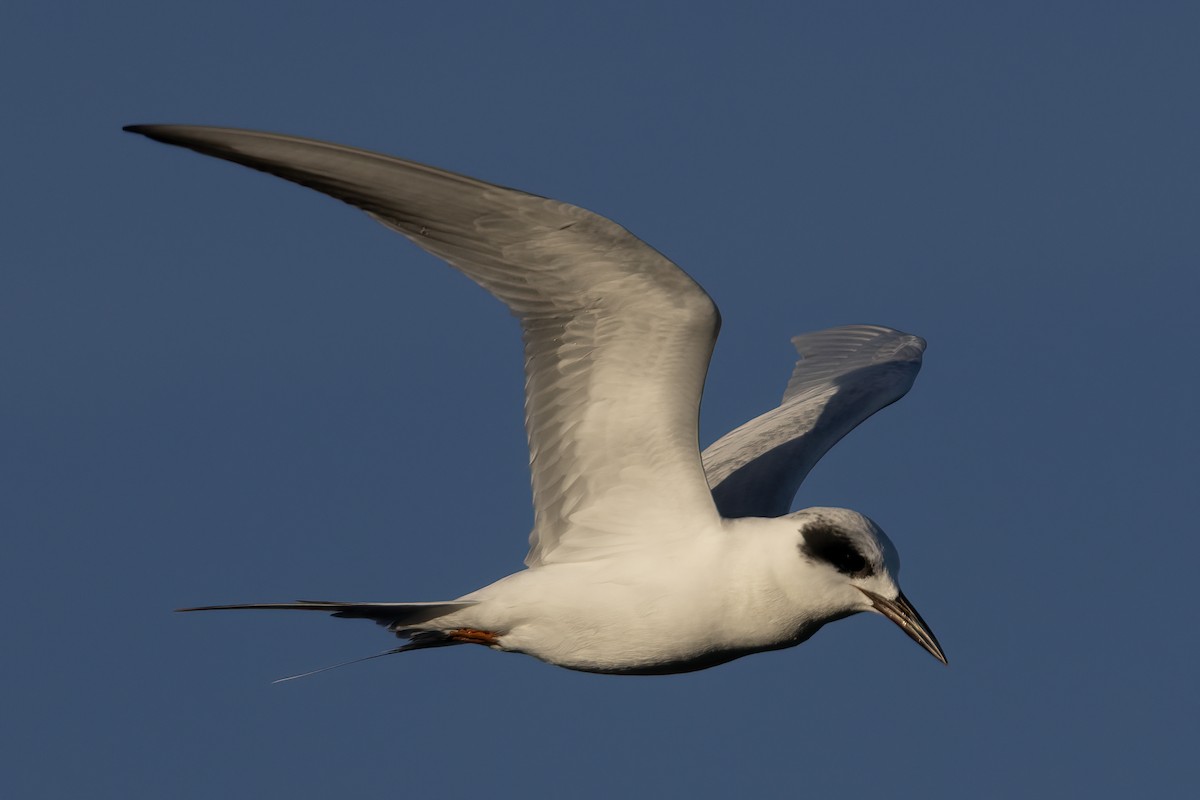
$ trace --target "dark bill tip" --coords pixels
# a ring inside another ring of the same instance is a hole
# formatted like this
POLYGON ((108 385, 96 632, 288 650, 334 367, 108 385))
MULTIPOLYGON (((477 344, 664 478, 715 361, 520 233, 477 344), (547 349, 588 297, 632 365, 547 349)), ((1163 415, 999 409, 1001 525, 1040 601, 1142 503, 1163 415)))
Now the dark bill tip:
POLYGON ((942 663, 948 665, 948 660, 932 631, 906 597, 901 593, 891 600, 868 590, 858 587, 871 601, 874 608, 896 624, 911 638, 942 663))

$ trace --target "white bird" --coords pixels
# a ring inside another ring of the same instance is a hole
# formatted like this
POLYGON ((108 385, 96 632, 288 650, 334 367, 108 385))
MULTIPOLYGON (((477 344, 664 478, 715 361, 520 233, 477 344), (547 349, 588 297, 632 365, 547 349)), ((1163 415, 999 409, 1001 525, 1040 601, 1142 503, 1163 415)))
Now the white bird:
POLYGON ((877 524, 855 511, 820 507, 787 513, 800 482, 828 448, 870 415, 906 394, 917 374, 925 344, 921 338, 879 326, 851 325, 795 337, 800 355, 780 406, 726 434, 701 454, 698 445, 698 413, 703 383, 721 320, 708 294, 677 266, 616 223, 581 208, 385 155, 291 136, 198 126, 138 125, 130 131, 264 171, 349 202, 455 267, 504 302, 521 323, 525 349, 526 417, 535 519, 525 569, 452 601, 416 603, 300 602, 227 605, 180 610, 297 609, 374 620, 408 642, 386 653, 467 643, 528 655, 569 669, 609 674, 667 674, 708 668, 745 655, 798 645, 827 623, 867 610, 885 615, 939 661, 947 661, 933 633, 898 588, 898 552, 877 524))

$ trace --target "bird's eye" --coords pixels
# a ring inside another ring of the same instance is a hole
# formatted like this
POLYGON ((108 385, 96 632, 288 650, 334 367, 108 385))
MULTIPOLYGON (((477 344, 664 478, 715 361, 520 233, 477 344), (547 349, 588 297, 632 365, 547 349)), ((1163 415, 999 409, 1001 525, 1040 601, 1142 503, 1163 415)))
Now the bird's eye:
POLYGON ((828 563, 841 573, 853 577, 864 577, 872 574, 873 570, 866 558, 861 554, 847 535, 832 525, 818 524, 802 529, 803 543, 800 547, 801 552, 808 557, 828 563))

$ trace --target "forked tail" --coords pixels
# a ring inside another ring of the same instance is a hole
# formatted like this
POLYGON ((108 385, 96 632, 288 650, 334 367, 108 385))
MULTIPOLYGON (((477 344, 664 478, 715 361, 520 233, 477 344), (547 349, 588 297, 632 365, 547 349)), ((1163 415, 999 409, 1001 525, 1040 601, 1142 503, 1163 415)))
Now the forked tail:
POLYGON ((431 632, 417 632, 411 636, 410 641, 405 645, 385 651, 297 674, 277 679, 271 683, 281 683, 318 674, 338 668, 389 655, 415 650, 462 644, 439 631, 431 632))
POLYGON ((302 600, 290 603, 270 603, 219 605, 176 609, 180 612, 253 609, 262 610, 300 610, 330 613, 335 617, 368 619, 397 632, 474 605, 471 601, 420 602, 414 603, 367 603, 302 600))
POLYGON ((413 627, 476 604, 469 601, 456 601, 409 603, 356 603, 325 601, 298 601, 291 603, 271 603, 220 605, 176 609, 181 612, 221 610, 303 610, 329 613, 336 617, 369 619, 410 640, 407 644, 386 651, 272 681, 278 683, 305 677, 363 661, 401 652, 463 643, 438 630, 430 631, 410 630, 413 627))

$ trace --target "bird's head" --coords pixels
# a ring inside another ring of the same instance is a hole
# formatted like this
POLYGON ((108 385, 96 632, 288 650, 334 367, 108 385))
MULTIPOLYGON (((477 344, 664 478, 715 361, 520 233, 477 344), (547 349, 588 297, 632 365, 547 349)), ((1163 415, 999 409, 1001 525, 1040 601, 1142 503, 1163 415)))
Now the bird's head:
POLYGON ((798 542, 799 557, 806 562, 821 585, 821 592, 829 601, 831 607, 849 615, 860 611, 871 611, 881 614, 894 622, 911 638, 945 665, 947 660, 934 634, 898 587, 899 557, 893 544, 879 526, 862 514, 847 509, 815 507, 791 514, 786 518, 798 524, 799 537, 798 542))

